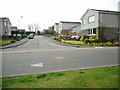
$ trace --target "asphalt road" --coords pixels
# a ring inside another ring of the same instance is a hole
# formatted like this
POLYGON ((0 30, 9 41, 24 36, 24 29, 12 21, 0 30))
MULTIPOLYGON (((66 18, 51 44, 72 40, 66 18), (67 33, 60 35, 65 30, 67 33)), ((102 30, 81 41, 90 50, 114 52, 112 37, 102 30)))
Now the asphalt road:
POLYGON ((108 48, 80 48, 63 46, 57 45, 58 44, 52 42, 48 39, 44 37, 40 36, 36 36, 34 39, 30 39, 28 42, 23 45, 16 47, 2 50, 2 77, 6 77, 17 76, 35 74, 42 73, 53 72, 69 70, 74 70, 83 68, 96 67, 110 65, 117 65, 118 63, 118 48, 114 47, 108 48))

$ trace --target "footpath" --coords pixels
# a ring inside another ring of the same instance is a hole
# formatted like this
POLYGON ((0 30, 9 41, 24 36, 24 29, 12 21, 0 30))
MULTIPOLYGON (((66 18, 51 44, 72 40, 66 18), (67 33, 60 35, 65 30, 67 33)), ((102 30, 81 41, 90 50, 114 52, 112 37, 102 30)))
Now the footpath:
POLYGON ((2 46, 0 46, 0 49, 5 49, 9 48, 16 47, 25 43, 30 39, 24 38, 26 39, 21 39, 21 40, 14 43, 2 46))

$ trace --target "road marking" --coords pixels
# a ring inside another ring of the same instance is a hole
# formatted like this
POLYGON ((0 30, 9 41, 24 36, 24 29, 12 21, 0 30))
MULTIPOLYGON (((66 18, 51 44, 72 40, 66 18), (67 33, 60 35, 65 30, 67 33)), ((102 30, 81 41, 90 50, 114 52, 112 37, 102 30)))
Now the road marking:
POLYGON ((61 47, 67 47, 65 46, 59 45, 52 43, 48 43, 51 45, 61 47))
POLYGON ((55 59, 64 59, 64 57, 62 56, 59 56, 55 57, 55 59))
POLYGON ((94 47, 97 48, 104 48, 102 47, 94 47))
POLYGON ((29 65, 32 67, 43 67, 43 63, 38 63, 36 64, 29 65))

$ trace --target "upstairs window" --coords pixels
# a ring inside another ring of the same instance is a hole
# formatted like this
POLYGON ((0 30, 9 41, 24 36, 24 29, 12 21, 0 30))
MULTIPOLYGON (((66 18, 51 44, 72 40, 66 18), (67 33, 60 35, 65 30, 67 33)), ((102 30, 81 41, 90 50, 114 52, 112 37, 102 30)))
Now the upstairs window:
POLYGON ((96 22, 95 21, 95 16, 94 15, 89 17, 88 18, 88 23, 96 22))
POLYGON ((7 24, 8 23, 4 22, 4 26, 7 26, 7 24))

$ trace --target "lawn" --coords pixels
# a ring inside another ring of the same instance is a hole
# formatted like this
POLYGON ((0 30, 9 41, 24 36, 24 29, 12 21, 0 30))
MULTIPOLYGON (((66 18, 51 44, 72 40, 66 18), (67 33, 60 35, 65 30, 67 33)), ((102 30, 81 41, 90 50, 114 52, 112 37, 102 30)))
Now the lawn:
POLYGON ((108 67, 92 69, 80 70, 73 71, 59 72, 44 74, 31 75, 19 77, 6 78, 2 80, 3 82, 2 84, 3 88, 118 88, 118 68, 117 66, 115 67, 108 67))
POLYGON ((0 45, 4 45, 9 44, 15 42, 15 40, 1 40, 0 43, 0 45))

